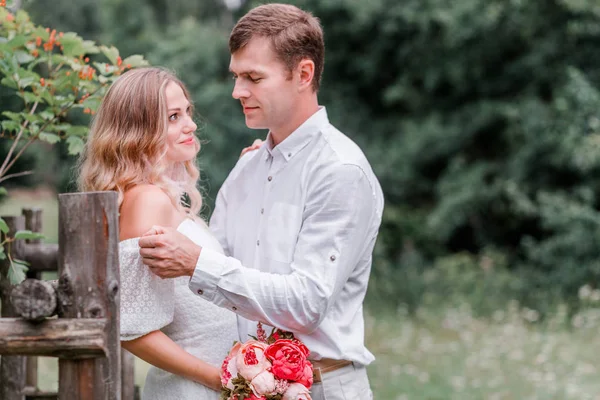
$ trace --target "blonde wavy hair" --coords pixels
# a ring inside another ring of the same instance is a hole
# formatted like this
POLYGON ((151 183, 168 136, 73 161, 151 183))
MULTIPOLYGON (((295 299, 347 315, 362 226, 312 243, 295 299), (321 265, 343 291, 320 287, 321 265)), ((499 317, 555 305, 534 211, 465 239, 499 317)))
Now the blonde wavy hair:
MULTIPOLYGON (((197 187, 199 171, 195 164, 195 159, 174 164, 166 162, 168 118, 165 89, 170 82, 178 83, 191 105, 190 95, 184 84, 172 73, 161 68, 151 67, 131 70, 125 73, 114 82, 107 92, 92 122, 87 142, 79 162, 79 175, 78 184, 81 191, 116 191, 118 195, 118 204, 120 209, 126 191, 138 184, 151 184, 160 187, 169 197, 177 209, 193 216, 197 216, 202 205, 202 197, 197 187)), ((196 140, 198 151, 201 144, 196 140)))

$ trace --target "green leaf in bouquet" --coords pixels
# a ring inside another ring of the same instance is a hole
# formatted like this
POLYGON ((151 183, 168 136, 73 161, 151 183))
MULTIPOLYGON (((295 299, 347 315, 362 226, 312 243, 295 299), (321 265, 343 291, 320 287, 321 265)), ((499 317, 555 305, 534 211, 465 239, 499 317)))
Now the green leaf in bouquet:
POLYGON ((228 400, 231 396, 232 392, 231 389, 224 387, 222 387, 220 394, 219 400, 228 400))
POLYGON ((273 395, 267 395, 265 396, 267 400, 282 400, 283 396, 283 394, 275 394, 273 395))
POLYGON ((0 260, 5 260, 7 258, 3 247, 0 247, 0 260))
MULTIPOLYGON (((8 194, 8 192, 5 187, 0 187, 0 196, 4 196, 8 194)), ((0 217, 0 221, 4 221, 1 219, 0 217)))
POLYGON ((44 238, 44 235, 40 233, 29 231, 31 230, 20 230, 15 233, 14 238, 17 239, 39 239, 44 238))
POLYGON ((238 396, 238 399, 242 400, 247 398, 253 393, 246 379, 238 373, 237 377, 232 379, 231 382, 234 386, 233 393, 238 396))

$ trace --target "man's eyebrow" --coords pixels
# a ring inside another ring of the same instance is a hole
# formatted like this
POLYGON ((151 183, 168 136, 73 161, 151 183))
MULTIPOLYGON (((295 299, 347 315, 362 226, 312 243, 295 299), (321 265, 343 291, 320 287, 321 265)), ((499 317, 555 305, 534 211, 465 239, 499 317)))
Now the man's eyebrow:
POLYGON ((233 70, 229 69, 229 72, 235 75, 261 75, 262 73, 261 71, 255 70, 242 71, 238 73, 234 72, 233 70))

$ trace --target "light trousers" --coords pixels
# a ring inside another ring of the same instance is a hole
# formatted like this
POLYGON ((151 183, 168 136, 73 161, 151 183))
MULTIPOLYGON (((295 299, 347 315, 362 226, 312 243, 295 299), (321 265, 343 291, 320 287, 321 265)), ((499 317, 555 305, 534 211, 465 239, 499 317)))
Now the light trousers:
POLYGON ((313 384, 311 391, 312 400, 372 400, 373 396, 368 379, 366 368, 356 364, 352 364, 331 372, 326 373, 322 375, 322 382, 313 384))

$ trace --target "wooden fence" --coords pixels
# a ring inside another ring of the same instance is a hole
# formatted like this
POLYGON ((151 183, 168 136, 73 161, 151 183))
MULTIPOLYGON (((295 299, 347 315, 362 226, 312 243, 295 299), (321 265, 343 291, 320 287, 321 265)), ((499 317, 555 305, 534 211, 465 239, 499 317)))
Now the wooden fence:
MULTIPOLYGON (((16 240, 10 247, 11 257, 29 262, 28 280, 15 288, 3 277, 0 281, 0 293, 2 304, 0 323, 0 400, 56 399, 65 400, 127 400, 139 397, 133 382, 133 356, 120 348, 119 333, 119 304, 118 219, 117 197, 115 192, 59 194, 59 245, 43 244, 38 240, 16 240), (59 357, 59 393, 44 393, 37 388, 37 356, 59 357), (58 281, 52 282, 39 280, 43 271, 58 271, 58 281)), ((18 230, 28 229, 35 232, 41 232, 42 209, 24 209, 21 216, 3 217, 9 226, 11 235, 18 230)), ((5 277, 9 264, 5 260, 0 267, 0 276, 5 277)))

